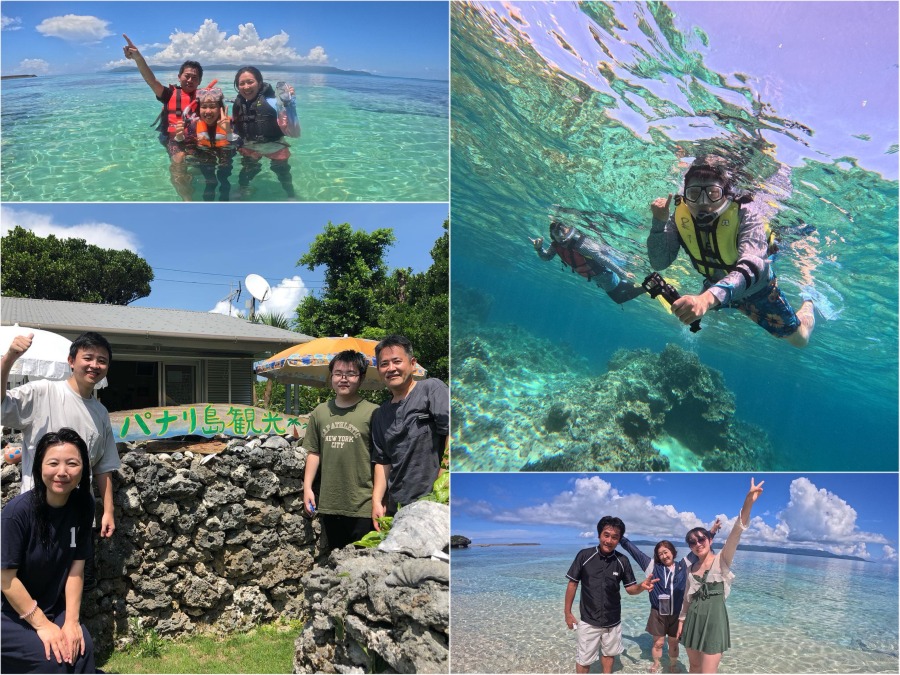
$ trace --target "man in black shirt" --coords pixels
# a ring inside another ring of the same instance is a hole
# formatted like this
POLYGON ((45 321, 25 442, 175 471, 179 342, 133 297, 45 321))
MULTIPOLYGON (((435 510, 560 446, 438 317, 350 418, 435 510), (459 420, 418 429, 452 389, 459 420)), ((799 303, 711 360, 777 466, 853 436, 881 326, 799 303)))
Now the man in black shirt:
POLYGON ((637 595, 644 591, 650 591, 657 579, 649 578, 640 583, 636 581, 630 562, 627 557, 615 550, 625 531, 625 525, 620 518, 605 515, 597 524, 599 546, 580 550, 566 575, 569 580, 565 596, 565 621, 569 629, 578 629, 578 642, 576 660, 576 673, 588 673, 591 664, 601 655, 603 672, 611 674, 615 657, 624 651, 622 646, 620 582, 629 595, 637 595), (571 610, 579 581, 582 585, 580 604, 580 621, 576 620, 571 610))

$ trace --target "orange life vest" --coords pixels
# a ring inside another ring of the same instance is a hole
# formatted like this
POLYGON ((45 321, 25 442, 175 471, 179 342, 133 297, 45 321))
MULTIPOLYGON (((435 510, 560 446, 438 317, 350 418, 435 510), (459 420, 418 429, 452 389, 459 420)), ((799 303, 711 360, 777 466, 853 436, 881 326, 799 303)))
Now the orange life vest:
POLYGON ((164 119, 163 124, 166 124, 166 131, 169 133, 175 133, 175 127, 183 118, 183 111, 191 107, 195 99, 195 93, 192 95, 183 91, 181 87, 174 86, 168 102, 164 104, 163 111, 164 119))
POLYGON ((205 148, 216 147, 223 147, 228 146, 230 142, 227 139, 227 135, 224 129, 217 124, 215 128, 215 138, 213 143, 211 140, 208 125, 202 119, 197 121, 196 126, 197 145, 205 148))

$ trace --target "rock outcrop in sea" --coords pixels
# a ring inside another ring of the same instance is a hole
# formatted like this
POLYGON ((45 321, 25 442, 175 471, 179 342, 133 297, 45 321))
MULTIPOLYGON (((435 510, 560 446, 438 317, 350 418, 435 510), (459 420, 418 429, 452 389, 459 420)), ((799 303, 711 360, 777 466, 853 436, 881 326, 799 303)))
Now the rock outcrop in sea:
POLYGON ((514 325, 505 330, 483 327, 478 337, 454 341, 453 402, 453 468, 462 470, 605 471, 663 471, 671 469, 669 456, 660 449, 675 446, 700 470, 738 471, 774 468, 771 445, 763 430, 737 419, 734 394, 727 389, 722 373, 702 364, 697 355, 671 343, 660 354, 647 350, 618 350, 611 358, 603 375, 591 375, 587 364, 571 358, 559 358, 560 346, 534 337, 514 325))

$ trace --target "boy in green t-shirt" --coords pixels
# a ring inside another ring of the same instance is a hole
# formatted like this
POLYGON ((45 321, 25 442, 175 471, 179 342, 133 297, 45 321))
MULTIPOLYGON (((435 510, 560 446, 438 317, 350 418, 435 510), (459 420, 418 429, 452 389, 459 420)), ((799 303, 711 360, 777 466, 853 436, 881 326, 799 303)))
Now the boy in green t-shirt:
POLYGON ((370 420, 378 406, 361 398, 357 392, 369 366, 363 353, 347 350, 337 354, 329 364, 332 386, 336 393, 336 398, 316 407, 310 415, 303 445, 308 451, 304 480, 304 507, 310 515, 318 509, 330 548, 334 549, 343 547, 361 538, 372 529, 372 474, 370 420), (320 467, 322 471, 318 502, 312 488, 313 481, 320 467))

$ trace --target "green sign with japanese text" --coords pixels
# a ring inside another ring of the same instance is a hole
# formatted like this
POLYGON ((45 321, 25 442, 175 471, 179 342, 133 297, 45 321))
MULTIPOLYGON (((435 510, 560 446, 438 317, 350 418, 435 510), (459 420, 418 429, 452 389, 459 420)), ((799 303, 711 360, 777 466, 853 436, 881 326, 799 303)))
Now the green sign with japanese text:
POLYGON ((236 404, 199 404, 159 407, 109 413, 116 442, 159 439, 187 435, 214 436, 218 434, 241 437, 250 435, 269 434, 303 436, 307 425, 308 415, 291 415, 255 407, 236 404))

